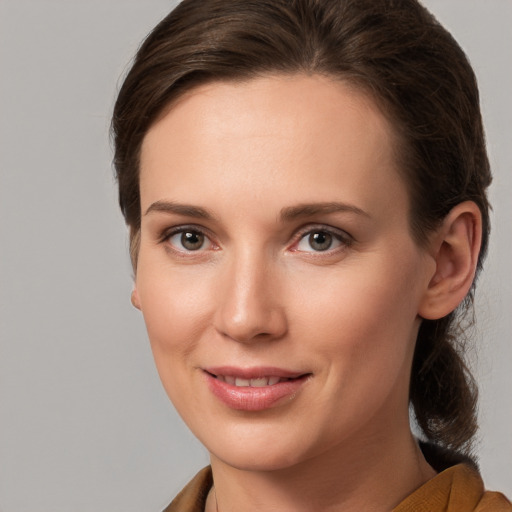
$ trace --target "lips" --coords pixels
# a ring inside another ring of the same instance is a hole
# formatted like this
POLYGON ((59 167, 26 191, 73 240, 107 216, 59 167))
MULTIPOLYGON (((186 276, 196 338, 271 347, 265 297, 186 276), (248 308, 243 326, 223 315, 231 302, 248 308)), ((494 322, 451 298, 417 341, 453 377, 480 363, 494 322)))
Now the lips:
POLYGON ((204 372, 208 386, 213 395, 230 408, 237 410, 258 411, 274 407, 293 400, 311 375, 310 373, 293 372, 277 368, 257 368, 245 369, 229 367, 221 368, 206 368, 204 372))

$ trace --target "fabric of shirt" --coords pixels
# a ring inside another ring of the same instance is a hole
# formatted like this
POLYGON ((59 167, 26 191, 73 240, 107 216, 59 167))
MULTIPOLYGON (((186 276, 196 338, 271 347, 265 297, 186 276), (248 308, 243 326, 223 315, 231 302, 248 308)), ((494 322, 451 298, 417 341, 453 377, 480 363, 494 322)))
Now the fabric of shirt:
MULTIPOLYGON (((420 487, 398 505, 392 512, 512 512, 512 503, 502 494, 497 492, 485 491, 482 479, 476 469, 466 464, 458 464, 443 471, 420 487)), ((194 478, 176 497, 173 501, 163 512, 204 512, 206 499, 213 483, 211 468, 206 466, 194 478)))

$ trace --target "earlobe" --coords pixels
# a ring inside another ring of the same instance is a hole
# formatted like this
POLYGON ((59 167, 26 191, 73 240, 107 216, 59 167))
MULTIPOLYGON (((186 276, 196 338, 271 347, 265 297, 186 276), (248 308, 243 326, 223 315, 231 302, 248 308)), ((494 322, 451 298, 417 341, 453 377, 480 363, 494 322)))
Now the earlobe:
POLYGON ((138 293, 136 288, 135 286, 131 293, 131 302, 134 307, 140 310, 141 310, 141 307, 139 298, 138 293))
POLYGON ((449 314, 463 301, 470 289, 475 275, 481 243, 482 231, 481 213, 477 205, 471 201, 466 201, 453 208, 447 216, 433 238, 432 243, 432 251, 436 264, 435 272, 430 281, 421 303, 419 313, 422 318, 433 320, 441 318, 449 314))

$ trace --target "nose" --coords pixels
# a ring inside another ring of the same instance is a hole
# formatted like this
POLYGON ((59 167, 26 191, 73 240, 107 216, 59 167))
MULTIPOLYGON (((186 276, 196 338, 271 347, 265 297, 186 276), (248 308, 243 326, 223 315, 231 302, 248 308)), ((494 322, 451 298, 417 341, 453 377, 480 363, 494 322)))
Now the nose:
POLYGON ((218 303, 215 320, 215 327, 222 335, 241 343, 250 343, 259 340, 275 340, 281 338, 287 331, 288 327, 285 309, 279 287, 278 272, 274 265, 252 254, 242 255, 238 254, 228 263, 222 275, 217 297, 218 303))

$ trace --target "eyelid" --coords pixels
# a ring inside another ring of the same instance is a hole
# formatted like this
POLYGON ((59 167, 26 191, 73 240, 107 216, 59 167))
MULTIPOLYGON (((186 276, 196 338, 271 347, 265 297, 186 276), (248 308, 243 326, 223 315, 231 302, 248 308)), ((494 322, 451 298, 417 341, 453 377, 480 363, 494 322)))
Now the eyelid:
MULTIPOLYGON (((300 241, 307 235, 317 232, 324 232, 330 234, 343 244, 344 248, 352 245, 355 240, 347 231, 324 224, 309 224, 299 229, 294 235, 291 250, 299 252, 307 252, 305 251, 300 251, 297 247, 300 241)), ((317 253, 318 255, 331 253, 341 249, 335 248, 333 249, 329 249, 325 251, 310 251, 313 253, 317 253)))
MULTIPOLYGON (((344 247, 350 246, 355 240, 349 233, 344 230, 329 225, 316 223, 314 224, 308 224, 302 227, 294 234, 290 250, 300 252, 306 251, 300 251, 296 248, 299 242, 307 235, 316 232, 326 232, 333 236, 342 243, 344 247)), ((158 238, 158 243, 167 243, 171 237, 177 234, 185 232, 188 230, 200 233, 207 238, 212 246, 205 250, 217 250, 219 247, 210 231, 202 226, 195 224, 183 224, 164 229, 158 238)), ((190 251, 177 249, 169 244, 174 251, 187 254, 206 252, 204 250, 190 251)), ((324 250, 325 255, 339 250, 339 248, 324 250)), ((322 251, 318 251, 318 254, 322 254, 322 251)))
POLYGON ((216 250, 218 248, 218 244, 216 244, 210 232, 202 226, 193 224, 186 224, 184 225, 180 225, 174 226, 170 228, 165 229, 161 234, 158 239, 158 243, 167 243, 173 250, 177 252, 186 254, 201 253, 212 249, 216 250), (188 251, 185 249, 181 250, 173 246, 169 242, 170 238, 177 234, 182 233, 187 231, 195 232, 199 233, 208 239, 212 247, 205 249, 200 249, 196 251, 188 251))

